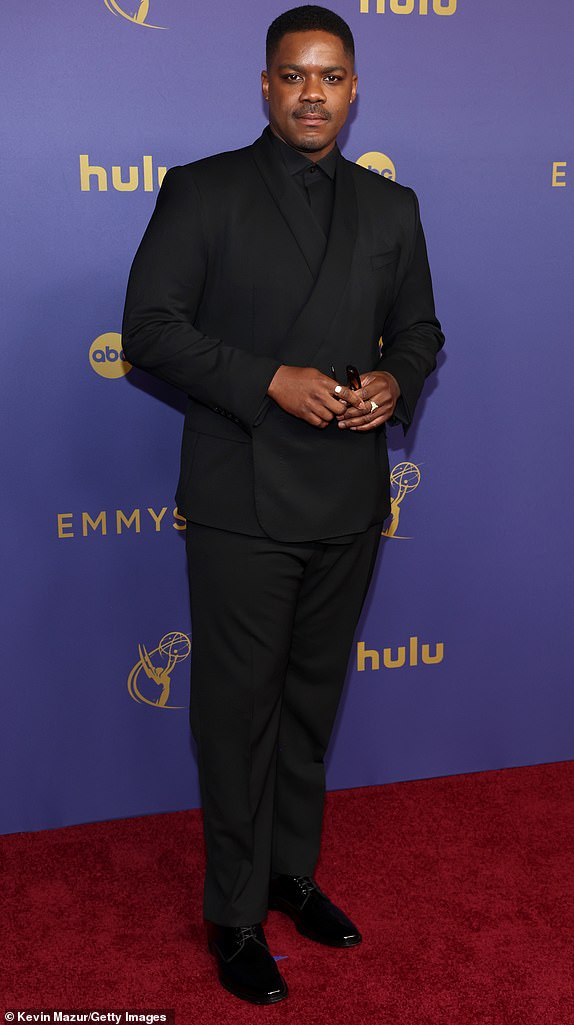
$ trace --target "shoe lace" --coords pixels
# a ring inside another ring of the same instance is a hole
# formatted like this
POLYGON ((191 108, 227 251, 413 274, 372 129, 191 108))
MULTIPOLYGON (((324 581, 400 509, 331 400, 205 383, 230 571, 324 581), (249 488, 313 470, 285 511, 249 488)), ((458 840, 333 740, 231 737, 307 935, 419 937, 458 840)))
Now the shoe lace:
POLYGON ((256 932, 256 925, 245 926, 237 927, 238 940, 243 943, 250 939, 258 940, 256 932))
POLYGON ((310 877, 301 876, 297 878, 297 884, 305 897, 314 890, 320 891, 318 886, 316 882, 310 877))

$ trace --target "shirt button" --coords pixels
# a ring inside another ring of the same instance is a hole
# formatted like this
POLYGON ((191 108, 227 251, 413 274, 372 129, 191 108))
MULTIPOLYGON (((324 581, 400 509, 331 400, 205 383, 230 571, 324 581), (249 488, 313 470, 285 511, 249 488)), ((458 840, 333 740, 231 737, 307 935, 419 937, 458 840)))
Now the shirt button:
POLYGON ((313 173, 316 172, 317 169, 316 166, 312 166, 309 170, 309 173, 313 173))

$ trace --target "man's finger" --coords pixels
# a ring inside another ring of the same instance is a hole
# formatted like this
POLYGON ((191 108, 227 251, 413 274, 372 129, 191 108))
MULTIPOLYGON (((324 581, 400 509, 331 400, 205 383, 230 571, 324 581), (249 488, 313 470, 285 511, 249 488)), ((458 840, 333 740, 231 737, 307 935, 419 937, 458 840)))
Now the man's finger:
POLYGON ((384 417, 378 417, 373 421, 362 424, 353 425, 347 429, 352 431, 363 432, 371 430, 376 428, 382 425, 386 422, 387 418, 383 416, 384 417))
POLYGON ((385 401, 392 401, 392 394, 389 386, 387 388, 385 382, 375 382, 365 385, 362 390, 361 393, 366 404, 370 405, 371 400, 375 401, 380 405, 385 401))
POLYGON ((386 421, 392 413, 386 405, 381 405, 375 410, 360 413, 356 410, 350 410, 342 416, 337 418, 339 427, 350 429, 354 429, 359 427, 364 428, 378 425, 386 421))
POLYGON ((310 411, 305 418, 310 425, 318 428, 322 428, 327 427, 330 421, 322 417, 317 413, 310 411))
POLYGON ((368 431, 384 424, 388 418, 385 414, 380 414, 378 410, 375 415, 360 418, 350 421, 340 421, 338 426, 344 429, 354 431, 368 431))
POLYGON ((346 411, 342 412, 338 417, 339 420, 352 421, 359 419, 371 419, 373 414, 376 413, 379 415, 390 415, 392 411, 392 403, 386 398, 377 404, 374 410, 371 404, 372 400, 366 400, 363 409, 358 409, 349 407, 346 411))
POLYGON ((365 404, 362 399, 360 392, 356 391, 341 385, 336 385, 334 389, 334 393, 337 399, 343 400, 353 407, 360 408, 364 408, 365 404))
MULTIPOLYGON (((321 406, 325 411, 329 411, 332 415, 339 416, 348 408, 347 403, 343 401, 337 395, 336 399, 331 393, 326 395, 318 396, 315 401, 315 406, 321 406)), ((321 416, 321 410, 316 408, 316 412, 321 416)))

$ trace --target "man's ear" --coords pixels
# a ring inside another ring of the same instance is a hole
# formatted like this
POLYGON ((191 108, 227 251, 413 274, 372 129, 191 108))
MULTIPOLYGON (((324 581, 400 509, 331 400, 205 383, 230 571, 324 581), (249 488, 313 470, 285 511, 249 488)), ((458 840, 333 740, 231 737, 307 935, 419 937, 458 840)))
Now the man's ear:
POLYGON ((261 73, 261 82, 263 97, 267 102, 269 98, 269 79, 267 71, 263 70, 261 73))

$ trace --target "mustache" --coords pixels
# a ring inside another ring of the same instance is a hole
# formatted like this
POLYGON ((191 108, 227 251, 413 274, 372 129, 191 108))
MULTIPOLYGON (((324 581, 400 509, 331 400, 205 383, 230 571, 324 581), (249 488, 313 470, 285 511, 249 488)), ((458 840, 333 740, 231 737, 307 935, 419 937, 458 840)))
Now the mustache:
POLYGON ((332 114, 327 110, 316 104, 314 105, 309 105, 294 112, 292 116, 297 119, 309 116, 317 116, 324 120, 332 120, 332 114))

